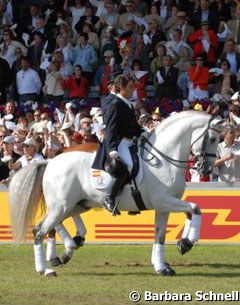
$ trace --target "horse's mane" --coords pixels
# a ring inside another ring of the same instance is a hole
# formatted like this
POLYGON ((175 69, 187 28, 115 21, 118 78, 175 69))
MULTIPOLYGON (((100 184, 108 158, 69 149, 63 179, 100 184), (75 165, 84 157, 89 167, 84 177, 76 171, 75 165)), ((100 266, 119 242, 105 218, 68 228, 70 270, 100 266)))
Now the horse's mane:
POLYGON ((210 118, 209 114, 208 114, 204 112, 198 112, 190 110, 188 111, 183 111, 174 115, 172 115, 167 118, 160 123, 155 129, 156 133, 162 132, 169 128, 169 127, 173 128, 173 125, 177 124, 180 120, 181 120, 189 118, 195 118, 195 120, 200 119, 204 117, 206 118, 210 118))

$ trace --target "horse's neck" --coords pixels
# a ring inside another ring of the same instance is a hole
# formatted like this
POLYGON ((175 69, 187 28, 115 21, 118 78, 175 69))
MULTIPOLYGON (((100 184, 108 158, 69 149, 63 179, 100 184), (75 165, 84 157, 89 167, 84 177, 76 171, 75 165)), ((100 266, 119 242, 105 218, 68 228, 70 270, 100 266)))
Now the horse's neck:
POLYGON ((207 117, 201 120, 197 120, 196 116, 190 116, 185 118, 181 118, 178 120, 174 121, 165 128, 161 129, 161 127, 157 130, 155 136, 153 133, 151 141, 153 140, 155 143, 154 145, 165 154, 172 158, 179 160, 187 160, 191 149, 192 135, 194 131, 198 128, 204 128, 207 122, 207 117))

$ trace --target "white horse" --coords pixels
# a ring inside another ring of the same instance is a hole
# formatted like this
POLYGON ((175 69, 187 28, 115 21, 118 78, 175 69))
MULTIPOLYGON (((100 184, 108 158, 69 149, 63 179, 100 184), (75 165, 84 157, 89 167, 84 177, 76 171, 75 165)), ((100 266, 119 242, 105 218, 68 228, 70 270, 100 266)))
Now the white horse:
MULTIPOLYGON (((157 273, 164 275, 174 275, 175 271, 165 264, 164 257, 164 246, 167 222, 170 212, 185 212, 188 216, 184 228, 182 238, 178 243, 178 247, 181 253, 189 251, 194 243, 199 239, 199 233, 201 222, 201 210, 195 203, 187 202, 180 200, 185 188, 185 174, 187 166, 187 162, 190 152, 194 153, 198 161, 198 165, 202 172, 207 172, 214 163, 220 128, 213 121, 209 115, 188 111, 170 117, 163 122, 152 132, 148 138, 142 138, 140 146, 143 178, 138 186, 147 209, 152 209, 156 211, 155 222, 155 242, 152 253, 152 262, 157 273)), ((20 242, 25 238, 28 226, 38 207, 39 199, 43 193, 47 208, 47 212, 42 220, 34 229, 34 242, 35 264, 36 271, 40 273, 46 273, 44 252, 42 243, 45 236, 48 232, 68 217, 84 212, 93 207, 101 207, 107 191, 97 190, 90 184, 90 170, 94 155, 86 152, 72 152, 66 154, 62 154, 49 161, 35 162, 19 171, 12 179, 9 190, 13 232, 16 241, 20 242)), ((126 184, 119 199, 118 209, 125 211, 137 211, 138 209, 131 195, 130 187, 126 184)))

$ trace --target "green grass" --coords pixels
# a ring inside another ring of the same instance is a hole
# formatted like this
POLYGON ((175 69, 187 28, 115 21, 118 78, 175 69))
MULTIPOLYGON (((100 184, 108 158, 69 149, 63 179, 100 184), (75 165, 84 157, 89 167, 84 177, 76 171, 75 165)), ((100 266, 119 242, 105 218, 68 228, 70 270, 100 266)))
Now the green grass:
MULTIPOLYGON (((33 247, 29 245, 22 246, 0 245, 0 305, 21 304, 33 305, 37 304, 46 305, 73 305, 77 304, 86 305, 120 305, 135 304, 129 300, 129 294, 132 290, 136 290, 143 294, 145 290, 160 293, 165 291, 183 293, 190 292, 193 296, 198 289, 207 292, 211 290, 215 292, 229 292, 240 289, 240 265, 239 261, 240 251, 239 246, 206 246, 200 245, 193 248, 191 252, 183 256, 178 253, 175 246, 170 245, 166 247, 167 260, 178 275, 174 277, 161 277, 155 273, 150 263, 151 245, 87 245, 75 252, 72 260, 67 266, 55 268, 59 276, 52 278, 48 278, 36 274, 34 268, 33 247)), ((142 299, 138 304, 209 304, 202 302, 147 302, 142 299)), ((216 302, 215 304, 239 304, 239 302, 216 302)), ((58 253, 62 253, 63 247, 58 245, 58 253)))

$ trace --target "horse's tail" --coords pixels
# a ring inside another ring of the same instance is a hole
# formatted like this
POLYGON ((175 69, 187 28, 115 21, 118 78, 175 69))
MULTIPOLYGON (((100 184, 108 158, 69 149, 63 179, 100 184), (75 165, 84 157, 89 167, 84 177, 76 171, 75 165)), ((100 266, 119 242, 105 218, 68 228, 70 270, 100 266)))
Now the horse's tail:
POLYGON ((20 242, 25 241, 29 224, 32 224, 37 211, 38 206, 41 205, 42 211, 45 207, 45 202, 43 197, 42 186, 42 181, 44 172, 48 163, 47 159, 42 161, 34 162, 23 168, 14 174, 9 186, 9 197, 10 211, 12 227, 13 235, 16 242, 20 242))

